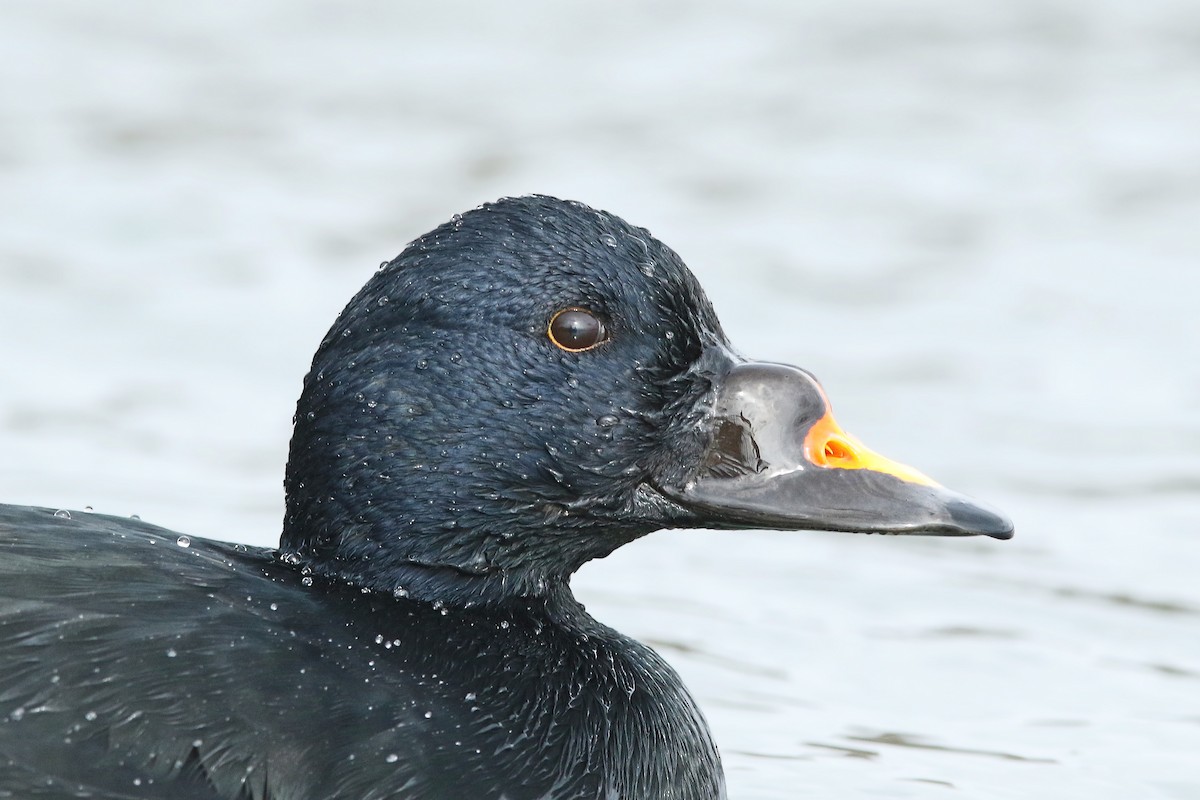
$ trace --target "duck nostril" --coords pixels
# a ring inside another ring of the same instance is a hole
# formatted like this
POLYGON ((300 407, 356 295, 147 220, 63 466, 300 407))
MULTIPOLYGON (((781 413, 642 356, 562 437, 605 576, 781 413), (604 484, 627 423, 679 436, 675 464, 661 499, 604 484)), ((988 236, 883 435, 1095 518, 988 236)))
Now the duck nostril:
POLYGON ((837 439, 830 439, 825 444, 823 450, 824 459, 826 464, 852 462, 857 461, 857 456, 854 450, 846 443, 837 439))

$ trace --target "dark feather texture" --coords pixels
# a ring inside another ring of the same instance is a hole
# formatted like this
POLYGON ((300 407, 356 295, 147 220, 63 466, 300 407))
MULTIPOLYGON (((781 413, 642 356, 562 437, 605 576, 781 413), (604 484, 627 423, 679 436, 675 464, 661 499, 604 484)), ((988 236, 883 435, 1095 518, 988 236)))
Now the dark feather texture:
POLYGON ((264 550, 193 539, 183 547, 177 534, 137 521, 80 513, 64 520, 49 510, 6 507, 0 513, 0 788, 14 797, 175 798, 496 798, 717 797, 719 768, 705 725, 672 670, 654 652, 594 622, 565 592, 501 607, 454 609, 306 576, 264 550))
MULTIPOLYGON (((399 585, 422 595, 432 566, 457 571, 456 589, 481 597, 539 594, 587 561, 673 521, 680 510, 665 508, 643 490, 652 479, 668 480, 697 460, 706 443, 696 430, 701 401, 711 388, 702 368, 725 340, 702 289, 677 255, 646 232, 604 212, 550 198, 532 196, 484 206, 421 237, 375 275, 343 311, 320 346, 300 398, 286 477, 287 511, 281 546, 318 570, 388 591, 399 585), (581 306, 604 318, 613 340, 587 353, 563 352, 545 334, 555 311, 581 306)), ((443 599, 448 587, 440 580, 432 592, 443 599)))
POLYGON ((724 796, 719 758, 700 714, 675 674, 653 651, 593 621, 571 595, 566 581, 579 565, 657 528, 698 523, 697 518, 653 489, 698 462, 708 442, 699 426, 716 374, 728 365, 724 337, 702 290, 675 254, 643 230, 577 203, 533 197, 504 200, 472 211, 418 239, 375 274, 345 309, 319 348, 299 402, 286 478, 287 513, 279 552, 193 539, 133 520, 78 513, 66 519, 46 509, 0 507, 0 797, 55 798, 514 800, 713 800, 724 796), (583 354, 561 350, 545 334, 554 312, 583 307, 601 318, 612 339, 583 354))
POLYGON ((339 316, 317 351, 298 403, 285 479, 286 515, 277 552, 188 538, 133 520, 0 505, 0 797, 209 800, 719 800, 725 796, 720 760, 701 714, 672 669, 651 650, 595 622, 572 597, 568 581, 579 565, 665 526, 768 527, 1010 538, 1014 526, 1005 516, 871 451, 840 430, 814 376, 793 366, 749 362, 732 354, 704 293, 677 255, 646 232, 604 212, 547 197, 525 197, 484 205, 422 236, 378 270, 339 316), (555 319, 574 319, 587 334, 578 340, 555 319))

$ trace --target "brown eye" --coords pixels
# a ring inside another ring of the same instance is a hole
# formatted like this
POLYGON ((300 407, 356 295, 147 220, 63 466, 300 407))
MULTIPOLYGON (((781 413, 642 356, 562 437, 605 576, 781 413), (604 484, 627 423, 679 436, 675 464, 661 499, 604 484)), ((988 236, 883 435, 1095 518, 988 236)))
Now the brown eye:
POLYGON ((551 320, 548 329, 548 336, 555 345, 570 352, 578 352, 590 349, 607 340, 608 334, 602 321, 590 311, 579 308, 569 308, 557 312, 551 320))

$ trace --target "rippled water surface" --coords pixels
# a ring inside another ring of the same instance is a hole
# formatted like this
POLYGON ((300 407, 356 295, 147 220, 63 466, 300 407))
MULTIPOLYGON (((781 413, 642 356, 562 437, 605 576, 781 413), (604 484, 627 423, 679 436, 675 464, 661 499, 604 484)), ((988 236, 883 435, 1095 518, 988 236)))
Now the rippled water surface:
POLYGON ((189 534, 271 545, 280 526, 282 470, 293 404, 313 349, 343 304, 381 261, 448 215, 501 195, 538 191, 580 199, 647 226, 681 253, 698 274, 743 353, 806 365, 822 378, 844 424, 874 446, 1009 511, 1019 527, 1013 542, 770 533, 660 532, 582 570, 575 585, 597 617, 654 645, 676 665, 706 710, 726 758, 731 797, 1200 798, 1200 276, 1200 5, 1183 0, 966 4, 944 0, 728 4, 373 4, 350 7, 272 0, 211 6, 0 0, 0 358, 0 498, 13 502, 131 513, 189 534))

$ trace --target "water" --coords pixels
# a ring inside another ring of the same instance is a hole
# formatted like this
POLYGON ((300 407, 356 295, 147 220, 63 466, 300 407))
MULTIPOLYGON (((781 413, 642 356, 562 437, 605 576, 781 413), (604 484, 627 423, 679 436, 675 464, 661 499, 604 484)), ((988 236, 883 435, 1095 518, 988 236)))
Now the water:
POLYGON ((665 532, 582 570, 576 587, 596 616, 657 646, 678 668, 703 705, 725 754, 731 797, 1200 798, 1200 358, 1196 357, 1200 194, 1200 7, 1186 0, 961 4, 949 0, 829 2, 569 7, 545 2, 352 9, 279 0, 187 7, 0 0, 0 98, 0 495, 7 501, 138 516, 191 535, 273 544, 282 511, 281 475, 294 400, 315 346, 346 299, 410 238, 488 198, 537 190, 587 201, 647 226, 682 254, 702 280, 742 352, 804 365, 822 378, 844 426, 875 448, 1006 509, 1019 527, 1010 543, 814 534, 665 532))

